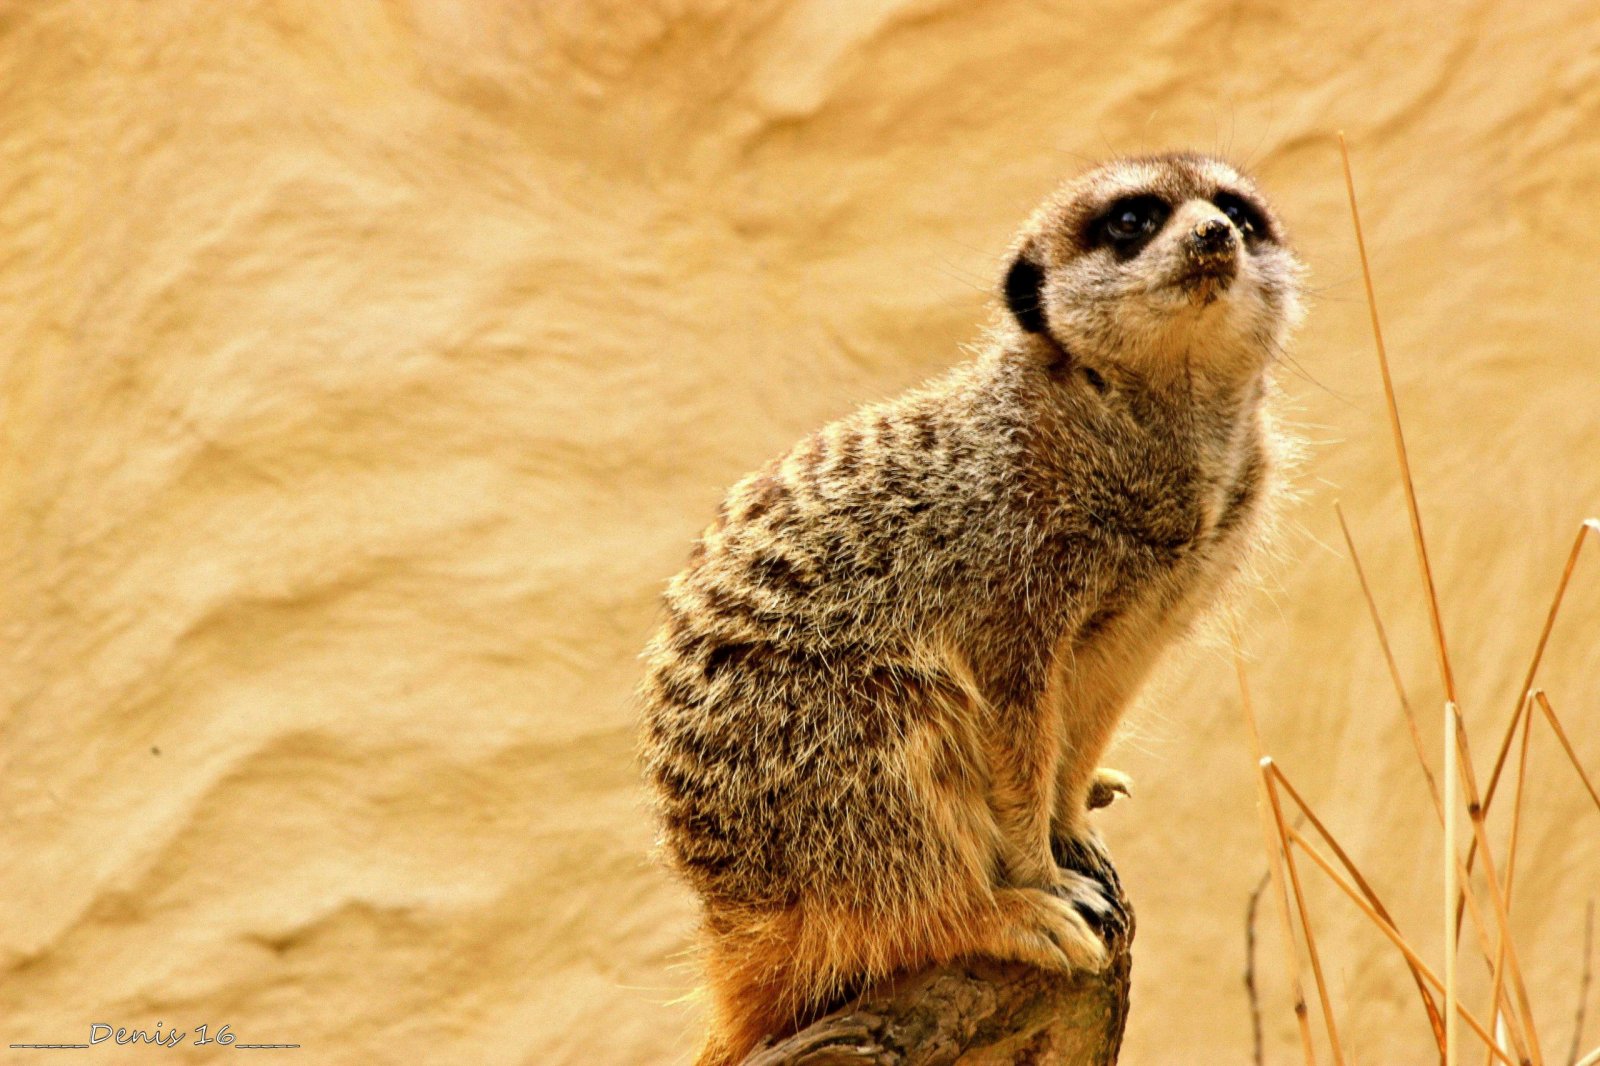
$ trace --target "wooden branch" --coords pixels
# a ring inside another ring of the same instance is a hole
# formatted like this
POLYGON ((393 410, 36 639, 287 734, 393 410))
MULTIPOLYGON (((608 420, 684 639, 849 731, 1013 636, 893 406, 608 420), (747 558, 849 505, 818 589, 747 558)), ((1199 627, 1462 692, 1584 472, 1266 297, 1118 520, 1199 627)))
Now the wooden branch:
POLYGON ((1112 939, 1110 964, 1104 973, 1063 975, 1020 964, 971 959, 895 980, 774 1045, 764 1044, 745 1060, 744 1066, 941 1066, 959 1061, 963 1066, 995 1066, 1026 1063, 1032 1066, 1116 1066, 1128 1012, 1133 918, 1125 897, 1121 900, 1129 918, 1127 933, 1112 939))

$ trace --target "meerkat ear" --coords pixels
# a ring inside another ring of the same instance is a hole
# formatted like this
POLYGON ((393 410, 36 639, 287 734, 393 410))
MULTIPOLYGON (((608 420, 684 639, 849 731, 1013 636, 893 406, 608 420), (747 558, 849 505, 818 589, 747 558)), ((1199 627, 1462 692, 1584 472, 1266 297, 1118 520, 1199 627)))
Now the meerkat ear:
POLYGON ((1047 325, 1043 304, 1044 269, 1030 255, 1031 249, 1025 247, 1018 255, 1007 272, 1004 283, 1004 294, 1008 307, 1024 330, 1034 333, 1046 333, 1047 325))

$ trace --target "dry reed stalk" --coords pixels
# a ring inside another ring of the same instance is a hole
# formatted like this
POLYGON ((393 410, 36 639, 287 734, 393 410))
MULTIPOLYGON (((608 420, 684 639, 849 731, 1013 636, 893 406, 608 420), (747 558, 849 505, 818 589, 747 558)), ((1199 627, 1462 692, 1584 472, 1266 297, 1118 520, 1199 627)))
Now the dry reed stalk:
MULTIPOLYGON (((1576 754, 1559 720, 1542 690, 1530 690, 1512 723, 1511 737, 1520 721, 1523 732, 1515 790, 1508 859, 1504 890, 1508 915, 1511 905, 1517 843, 1519 838, 1527 759, 1532 726, 1532 706, 1536 702, 1550 723, 1571 763, 1600 811, 1600 798, 1576 754)), ((1509 934, 1503 933, 1493 972, 1492 1002, 1498 1003, 1503 977, 1503 967, 1508 947, 1509 934)), ((1576 559, 1576 547, 1582 545, 1581 533, 1564 575, 1562 589, 1576 559)), ((1560 600, 1559 592, 1546 627, 1546 638, 1560 600)), ((1535 669, 1545 642, 1542 638, 1535 660, 1535 669)))
MULTIPOLYGON (((1390 423, 1400 469, 1414 541, 1428 599, 1429 614, 1454 737, 1447 745, 1447 751, 1466 741, 1458 728, 1457 698, 1441 617, 1389 366, 1364 241, 1346 140, 1341 130, 1338 137, 1343 168, 1390 423)), ((1532 684, 1587 530, 1600 534, 1600 520, 1588 519, 1577 536, 1519 700, 1532 684)), ((1486 867, 1491 866, 1481 822, 1493 797, 1514 730, 1514 723, 1500 746, 1489 788, 1482 802, 1473 796, 1474 838, 1465 862, 1468 875, 1477 851, 1483 850, 1486 867)), ((1542 1066, 1542 1058, 1514 945, 1507 928, 1503 928, 1502 938, 1523 1018, 1523 1026, 1535 1066, 1542 1066)), ((1447 969, 1450 979, 1447 1001, 1455 996, 1455 951, 1466 887, 1456 885, 1454 855, 1446 859, 1447 893, 1453 897, 1449 917, 1450 942, 1447 947, 1447 969)), ((1582 769, 1557 720, 1540 701, 1598 808, 1600 797, 1582 769)), ((1502 927, 1508 923, 1498 881, 1491 869, 1487 878, 1502 927)), ((1445 828, 1449 848, 1453 848, 1454 811, 1447 798, 1445 828)), ((1447 1066, 1455 1066, 1453 1026, 1447 1031, 1447 1066)), ((1453 794, 1452 782, 1446 781, 1446 796, 1453 794)))
MULTIPOLYGON (((1388 641, 1386 632, 1361 560, 1340 504, 1335 502, 1334 508, 1362 590, 1374 628, 1407 723, 1418 763, 1427 782, 1436 817, 1442 827, 1444 819, 1444 809, 1437 783, 1427 758, 1416 717, 1405 692, 1403 681, 1388 641)), ((1486 964, 1493 971, 1499 968, 1498 959, 1503 958, 1503 947, 1497 953, 1488 943, 1484 918, 1469 892, 1461 897, 1462 903, 1471 903, 1470 915, 1481 940, 1486 964)), ((1429 1001, 1430 1022, 1433 1026, 1443 1054, 1445 1041, 1442 1024, 1433 1005, 1429 1001)), ((1505 990, 1497 981, 1495 988, 1495 1018, 1499 1017, 1499 999, 1505 990)), ((1521 1037, 1516 1037, 1520 1057, 1526 1057, 1521 1037)), ((1461 907, 1458 903, 1454 920, 1459 923, 1462 917, 1461 907)))
POLYGON ((1456 829, 1459 777, 1456 766, 1456 746, 1453 735, 1455 728, 1454 705, 1447 701, 1445 710, 1444 795, 1443 846, 1444 854, 1446 1014, 1447 1019, 1446 1066, 1457 1066, 1459 1060, 1456 1035, 1455 1014, 1458 1003, 1456 947, 1460 913, 1456 906, 1457 892, 1456 857, 1456 829))
MULTIPOLYGON (((1372 592, 1341 507, 1335 510, 1444 835, 1445 978, 1441 981, 1408 944, 1360 871, 1263 747, 1250 698, 1235 625, 1232 648, 1243 710, 1259 771, 1258 787, 1269 866, 1284 930, 1295 1009, 1308 1064, 1315 1061, 1284 872, 1286 866, 1336 1062, 1344 1059, 1301 880, 1293 854, 1295 846, 1308 855, 1401 952, 1412 971, 1447 1066, 1458 1064, 1457 1018, 1484 1041, 1489 1063, 1500 1061, 1516 1066, 1503 1044, 1509 1037, 1523 1065, 1544 1066, 1532 1009, 1510 924, 1517 853, 1535 701, 1551 726, 1598 811, 1600 796, 1545 694, 1532 688, 1588 532, 1600 535, 1600 519, 1586 519, 1575 538, 1522 687, 1516 711, 1502 739, 1486 789, 1480 796, 1463 718, 1459 712, 1454 677, 1381 326, 1346 142, 1342 131, 1337 135, 1387 409, 1445 697, 1443 795, 1429 763, 1419 728, 1372 592), (1492 973, 1491 1019, 1502 1038, 1498 1040, 1458 999, 1457 953, 1463 910, 1469 910, 1492 973), (1523 732, 1504 881, 1497 873, 1485 823, 1519 723, 1523 732), (1289 794, 1360 887, 1353 887, 1299 830, 1285 823, 1279 787, 1289 794), (1483 855, 1484 877, 1493 905, 1498 943, 1493 946, 1472 885, 1472 866, 1479 852, 1483 855), (1457 844, 1463 797, 1472 833, 1464 861, 1457 844), (1444 1019, 1440 1018, 1428 986, 1445 995, 1444 1019)), ((1573 1066, 1600 1066, 1599 1048, 1573 1066)), ((1573 1041, 1573 1059, 1581 1039, 1582 997, 1573 1041)))
POLYGON ((1588 534, 1600 535, 1600 519, 1590 518, 1582 522, 1576 534, 1528 669, 1517 697, 1517 711, 1505 732, 1485 793, 1485 805, 1492 803, 1515 730, 1517 715, 1521 713, 1523 701, 1531 695, 1532 687, 1564 599, 1565 594, 1588 534))
POLYGON ((1600 811, 1600 795, 1584 770, 1566 733, 1543 691, 1539 690, 1534 692, 1534 697, 1550 724, 1579 777, 1596 806, 1597 811, 1600 811))
MULTIPOLYGON (((1522 722, 1522 736, 1513 803, 1512 821, 1509 834, 1508 853, 1505 876, 1505 891, 1508 913, 1513 905, 1514 881, 1526 776, 1526 772, 1532 721, 1532 697, 1525 699, 1517 720, 1522 722)), ((1499 1004, 1503 993, 1504 966, 1506 949, 1503 935, 1496 952, 1492 975, 1491 1001, 1494 1012, 1494 1019, 1497 1024, 1501 1016, 1499 1004)))
POLYGON ((1340 504, 1336 500, 1334 509, 1369 611, 1370 616, 1406 721, 1421 770, 1427 782, 1436 813, 1442 819, 1442 803, 1437 782, 1429 763, 1415 714, 1408 700, 1398 666, 1391 649, 1377 605, 1340 504))
MULTIPOLYGON (((1284 789, 1300 811, 1315 829, 1353 879, 1359 889, 1378 914, 1392 927, 1398 929, 1397 924, 1357 865, 1309 804, 1301 795, 1280 767, 1269 758, 1270 768, 1276 783, 1284 789)), ((1441 1055, 1446 1047, 1443 1020, 1422 976, 1407 958, 1407 962, 1425 1006, 1441 1055)))
POLYGON ((1429 611, 1445 695, 1448 701, 1456 703, 1456 691, 1440 614, 1437 594, 1427 550, 1382 331, 1357 203, 1347 146, 1343 130, 1338 135, 1344 174, 1366 294, 1383 383, 1388 415, 1397 454, 1414 542, 1428 599, 1429 611))
POLYGON ((1543 1066, 1542 1051, 1538 1042, 1531 1006, 1510 925, 1509 912, 1489 845, 1467 737, 1459 712, 1453 704, 1448 704, 1450 741, 1457 750, 1460 777, 1465 786, 1469 821, 1483 859, 1485 879, 1506 954, 1506 966, 1511 978, 1524 1035, 1535 1066, 1543 1066))
MULTIPOLYGON (((1264 783, 1258 778, 1258 806, 1261 810, 1262 826, 1269 862, 1269 874, 1273 883, 1281 922, 1293 1003, 1306 1063, 1315 1066, 1316 1058, 1309 1020, 1309 1013, 1300 976, 1300 966, 1284 879, 1283 861, 1288 849, 1285 843, 1281 852, 1268 810, 1269 801, 1264 783)), ((1259 730, 1251 702, 1235 625, 1231 633, 1233 658, 1241 699, 1241 705, 1254 755, 1259 765, 1263 755, 1259 730)))
MULTIPOLYGON (((1496 957, 1503 957, 1505 933, 1497 929, 1500 942, 1500 952, 1490 943, 1488 932, 1489 926, 1483 915, 1475 894, 1469 889, 1462 894, 1475 930, 1478 934, 1480 946, 1485 962, 1492 974, 1497 965, 1503 967, 1503 961, 1497 964, 1496 957)), ((1517 1018, 1516 1009, 1503 982, 1495 988, 1491 1004, 1494 1019, 1505 1017, 1517 1018)), ((1520 1025, 1508 1029, 1519 1061, 1531 1066, 1532 1059, 1520 1025)), ((1455 858, 1458 885, 1467 883, 1469 879, 1458 848, 1455 858)))
MULTIPOLYGON (((1427 615, 1434 630, 1434 644, 1438 654, 1438 672, 1445 688, 1446 716, 1453 723, 1456 686, 1438 603, 1438 592, 1434 582, 1434 569, 1427 558, 1427 538, 1422 533, 1422 516, 1416 501, 1416 492, 1398 406, 1378 306, 1378 296, 1373 289, 1373 273, 1366 251, 1366 238, 1362 231, 1362 212, 1355 196, 1355 177, 1350 171, 1350 151, 1342 129, 1339 133, 1339 158, 1344 169, 1344 188, 1350 200, 1350 219, 1355 228, 1355 247, 1362 263, 1362 282, 1366 292, 1366 308, 1370 313, 1389 422, 1405 495, 1406 513, 1411 521, 1411 535, 1427 596, 1427 615)), ((1455 789, 1453 768, 1446 768, 1445 806, 1445 890, 1451 901, 1446 906, 1446 976, 1451 979, 1446 998, 1445 1016, 1451 1020, 1445 1031, 1445 1066, 1457 1066, 1453 1007, 1456 994, 1456 953, 1466 886, 1456 884, 1456 859, 1453 833, 1456 823, 1453 800, 1455 789)), ((1454 740, 1446 742, 1446 767, 1454 767, 1454 740)))
POLYGON ((1523 732, 1513 797, 1512 819, 1509 833, 1507 867, 1505 877, 1505 891, 1508 911, 1513 903, 1514 880, 1526 781, 1527 764, 1531 738, 1533 701, 1530 695, 1524 702, 1524 709, 1522 714, 1523 732))
MULTIPOLYGON (((1330 879, 1401 952, 1431 986, 1441 993, 1446 991, 1444 982, 1422 961, 1410 944, 1361 897, 1358 891, 1335 870, 1332 865, 1300 831, 1290 828, 1289 833, 1292 842, 1318 865, 1330 879)), ((1496 1046, 1493 1038, 1473 1013, 1461 1003, 1455 1002, 1453 1013, 1484 1041, 1496 1058, 1512 1066, 1519 1065, 1496 1046)))
POLYGON ((1258 764, 1263 787, 1270 803, 1272 815, 1283 853, 1310 960, 1334 1060, 1342 1066, 1344 1059, 1333 1010, 1330 1001, 1301 882, 1289 843, 1288 832, 1273 777, 1275 766, 1270 756, 1262 756, 1258 764))
POLYGON ((1589 898, 1586 907, 1585 933, 1583 943, 1583 969, 1579 984, 1579 994, 1568 1061, 1576 1062, 1579 1057, 1584 1026, 1587 998, 1592 977, 1591 963, 1593 951, 1594 917, 1594 898, 1589 898))
MULTIPOLYGON (((1565 565, 1527 672, 1518 695, 1517 710, 1504 733, 1484 794, 1483 804, 1486 815, 1491 808, 1515 731, 1517 718, 1522 713, 1522 704, 1529 696, 1572 575, 1588 534, 1600 535, 1600 519, 1588 518, 1580 525, 1565 565)), ((1476 842, 1468 848, 1467 867, 1470 872, 1475 856, 1476 842)))
MULTIPOLYGON (((1460 895, 1467 905, 1467 912, 1478 935, 1479 943, 1486 965, 1492 973, 1495 966, 1496 949, 1489 939, 1489 924, 1483 914, 1475 893, 1469 889, 1460 895)), ((1515 1007, 1510 998, 1510 992, 1501 984, 1491 1002, 1496 1019, 1502 1015, 1517 1017, 1515 1007)), ((1519 1028, 1514 1027, 1509 1030, 1519 1061, 1531 1064, 1532 1060, 1527 1050, 1527 1043, 1519 1028)), ((1470 880, 1458 848, 1455 853, 1456 880, 1458 885, 1467 884, 1470 880)), ((1502 943, 1505 935, 1497 927, 1502 943)), ((1456 920, 1460 920, 1458 912, 1456 920)))

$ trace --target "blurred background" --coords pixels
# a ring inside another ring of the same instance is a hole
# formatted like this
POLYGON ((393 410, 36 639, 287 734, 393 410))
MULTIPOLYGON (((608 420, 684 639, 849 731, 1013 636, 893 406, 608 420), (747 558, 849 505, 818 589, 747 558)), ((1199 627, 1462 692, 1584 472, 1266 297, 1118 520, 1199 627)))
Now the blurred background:
MULTIPOLYGON (((942 371, 978 338, 1012 230, 1061 178, 1106 155, 1185 146, 1220 153, 1257 173, 1313 271, 1312 314, 1282 381, 1288 417, 1311 445, 1271 582, 1242 596, 1252 682, 1268 748, 1331 824, 1428 959, 1439 959, 1439 842, 1423 782, 1331 506, 1342 498, 1433 755, 1442 699, 1377 372, 1333 132, 1346 129, 1464 713, 1484 777, 1579 521, 1600 510, 1600 21, 1592 4, 1138 0, 1093 5, 1012 0, 602 0, 17 2, 0 6, 0 1045, 84 1041, 92 1023, 189 1032, 176 1049, 5 1050, 4 1062, 208 1062, 229 1049, 194 1045, 203 1024, 302 1063, 685 1063, 699 1028, 684 962, 692 900, 649 860, 629 696, 662 589, 729 483, 820 423, 942 371)), ((1140 917, 1126 1064, 1252 1061, 1245 909, 1265 867, 1248 747, 1225 643, 1210 637, 1169 658, 1110 761, 1135 775, 1138 794, 1100 817, 1140 917)), ((1546 731, 1534 737, 1514 918, 1548 1056, 1564 1058, 1579 1000, 1584 906, 1600 882, 1600 820, 1546 731)), ((1398 955, 1313 874, 1312 908, 1348 1053, 1363 1063, 1428 1061, 1428 1027, 1398 955)), ((1591 773, 1600 766, 1600 556, 1581 562, 1540 676, 1591 773)), ((1275 918, 1263 902, 1257 965, 1267 1063, 1299 1060, 1275 918)))

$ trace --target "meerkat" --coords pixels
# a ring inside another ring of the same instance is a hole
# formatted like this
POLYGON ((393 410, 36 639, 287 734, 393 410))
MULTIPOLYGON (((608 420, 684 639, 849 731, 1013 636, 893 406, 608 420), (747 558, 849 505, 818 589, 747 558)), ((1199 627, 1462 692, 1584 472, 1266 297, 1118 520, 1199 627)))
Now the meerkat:
POLYGON ((642 759, 658 813, 664 857, 700 896, 710 1027, 700 1066, 735 1064, 766 1036, 782 1036, 876 979, 971 955, 1064 970, 1101 968, 1108 955, 1102 935, 1122 922, 1111 863, 1087 814, 1127 781, 1097 767, 1120 716, 1162 649, 1188 628, 1262 535, 1281 463, 1269 405, 1271 367, 1299 320, 1302 267, 1255 183, 1225 162, 1193 153, 1113 160, 1070 181, 1036 211, 1014 241, 1001 289, 1003 307, 976 358, 923 386, 828 425, 735 486, 666 592, 664 622, 646 652, 642 759))

